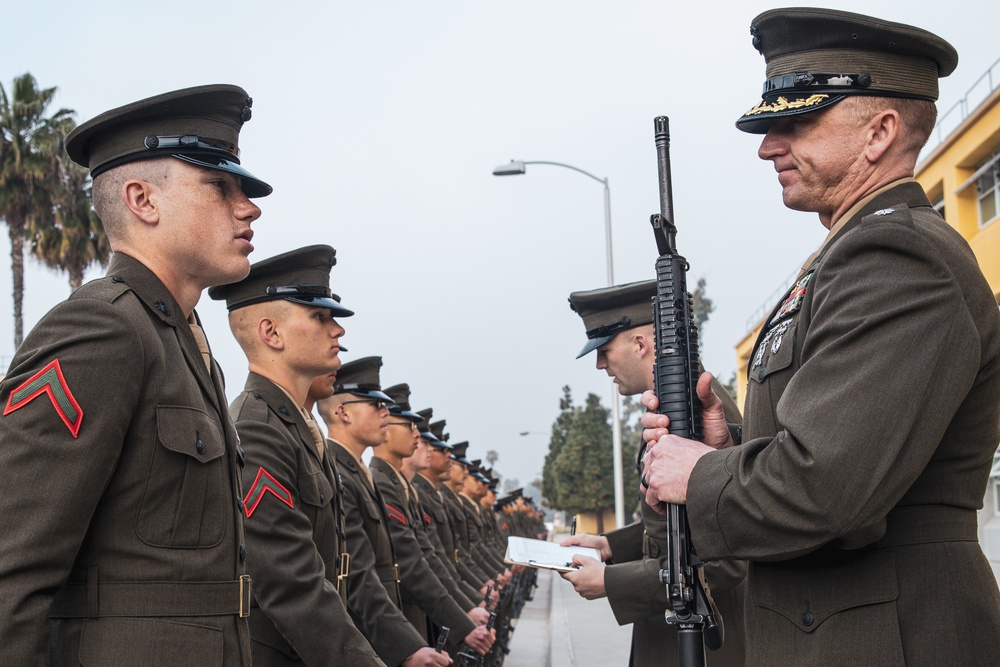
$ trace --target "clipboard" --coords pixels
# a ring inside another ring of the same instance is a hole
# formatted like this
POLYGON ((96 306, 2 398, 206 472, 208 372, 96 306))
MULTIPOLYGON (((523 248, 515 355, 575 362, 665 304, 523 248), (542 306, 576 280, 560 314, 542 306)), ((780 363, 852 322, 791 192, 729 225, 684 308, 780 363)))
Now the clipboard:
POLYGON ((527 567, 556 570, 562 572, 574 571, 579 568, 572 564, 573 557, 577 555, 593 558, 600 562, 601 558, 597 549, 579 546, 568 546, 564 547, 551 542, 523 537, 509 536, 504 563, 523 565, 527 567))

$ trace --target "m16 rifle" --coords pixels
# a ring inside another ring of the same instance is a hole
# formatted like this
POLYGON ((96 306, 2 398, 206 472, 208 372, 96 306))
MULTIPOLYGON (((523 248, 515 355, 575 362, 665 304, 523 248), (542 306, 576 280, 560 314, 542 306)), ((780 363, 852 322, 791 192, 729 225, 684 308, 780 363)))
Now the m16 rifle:
MULTIPOLYGON (((671 434, 690 439, 701 439, 701 404, 695 390, 700 372, 698 333, 694 320, 692 298, 686 287, 687 261, 676 251, 669 152, 669 119, 661 116, 654 119, 659 181, 660 213, 651 217, 659 255, 656 264, 657 291, 653 304, 655 349, 654 376, 655 389, 659 402, 658 413, 669 417, 669 430, 671 434)), ((723 639, 721 620, 704 579, 703 565, 692 548, 685 505, 667 505, 668 568, 660 570, 660 579, 666 587, 668 602, 666 621, 678 630, 678 654, 680 667, 705 667, 705 645, 714 650, 721 647, 723 639)))

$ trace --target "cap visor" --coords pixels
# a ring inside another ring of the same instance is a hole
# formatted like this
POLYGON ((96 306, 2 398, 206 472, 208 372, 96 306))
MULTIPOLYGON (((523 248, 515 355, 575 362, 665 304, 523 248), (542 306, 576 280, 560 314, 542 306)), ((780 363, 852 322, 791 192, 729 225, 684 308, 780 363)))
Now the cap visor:
POLYGON ((610 336, 607 336, 590 339, 576 358, 578 359, 588 354, 592 351, 600 347, 612 339, 614 335, 610 336))
POLYGON ((736 121, 736 127, 742 131, 753 134, 766 134, 772 122, 780 118, 794 116, 817 111, 827 108, 844 99, 847 95, 822 95, 823 99, 813 103, 813 99, 820 96, 815 94, 801 93, 797 94, 786 92, 771 102, 763 101, 759 103, 736 121))
POLYGON ((241 178, 241 187, 245 195, 249 198, 255 198, 267 196, 273 192, 273 188, 268 184, 255 177, 237 163, 222 158, 197 156, 180 154, 176 154, 172 156, 197 166, 231 173, 241 178))
POLYGON ((334 299, 327 297, 284 296, 286 300, 312 307, 329 308, 335 317, 346 317, 354 315, 354 312, 344 307, 334 299))

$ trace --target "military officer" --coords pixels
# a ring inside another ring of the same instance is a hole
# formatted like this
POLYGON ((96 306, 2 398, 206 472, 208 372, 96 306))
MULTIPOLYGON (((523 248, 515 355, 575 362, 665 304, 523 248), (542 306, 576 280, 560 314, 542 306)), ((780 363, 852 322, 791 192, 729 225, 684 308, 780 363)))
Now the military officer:
POLYGON ((317 402, 319 412, 327 427, 329 452, 335 455, 344 483, 344 502, 348 551, 351 558, 351 568, 348 578, 348 605, 352 618, 387 665, 449 665, 448 658, 429 647, 424 627, 416 629, 402 612, 398 569, 384 502, 362 457, 365 451, 384 442, 387 435, 390 397, 380 390, 379 370, 381 357, 365 357, 342 365, 329 396, 317 402))
MULTIPOLYGON (((633 623, 631 663, 636 666, 678 664, 677 631, 666 623, 664 613, 667 608, 666 590, 659 578, 659 571, 670 566, 667 557, 667 525, 664 517, 641 502, 642 521, 598 536, 575 535, 562 543, 597 547, 605 561, 613 559, 611 566, 588 558, 580 558, 581 569, 563 575, 583 597, 591 599, 607 596, 618 624, 633 623)), ((588 339, 578 358, 596 351, 596 368, 605 370, 624 395, 634 395, 653 388, 653 367, 655 359, 653 321, 651 302, 656 293, 656 280, 648 280, 570 294, 570 305, 583 321, 588 339)), ((721 561, 707 566, 704 573, 725 625, 725 642, 720 650, 705 653, 708 665, 744 665, 743 611, 745 564, 738 561, 721 561)), ((741 420, 738 408, 726 390, 719 385, 719 393, 725 401, 727 422, 736 426, 741 420)), ((646 444, 638 443, 640 453, 646 444)))
MULTIPOLYGON (((755 665, 904 664, 993 664, 1000 653, 1000 592, 977 540, 977 517, 1000 431, 1000 317, 994 296, 965 240, 939 216, 912 177, 918 154, 934 126, 938 81, 957 67, 957 53, 945 40, 920 28, 835 10, 798 8, 769 10, 752 21, 753 43, 768 64, 763 98, 736 122, 741 130, 764 135, 757 155, 774 163, 786 207, 815 212, 830 234, 818 252, 806 261, 796 283, 767 316, 751 356, 742 445, 719 426, 719 405, 705 381, 698 388, 705 404, 705 445, 666 434, 648 452, 648 500, 687 504, 692 539, 702 559, 749 559, 747 607, 748 662, 755 665)), ((667 420, 647 414, 643 425, 662 428, 667 420)))
MULTIPOLYGON (((430 634, 428 619, 438 627, 448 627, 452 639, 464 642, 481 654, 485 654, 493 644, 493 636, 484 626, 489 614, 482 616, 483 609, 470 605, 464 608, 456 602, 424 556, 417 532, 423 520, 421 516, 413 516, 410 503, 411 493, 409 482, 401 473, 402 459, 413 454, 419 434, 415 429, 398 427, 389 431, 385 443, 374 448, 371 468, 375 484, 382 496, 387 510, 389 527, 399 564, 404 613, 418 630, 422 627, 430 634)), ((408 407, 400 412, 407 412, 418 421, 420 416, 409 411, 408 407)), ((397 419, 410 419, 398 413, 397 419)), ((437 637, 429 637, 433 642, 437 637)))
POLYGON ((211 298, 226 301, 231 330, 247 357, 250 371, 244 391, 230 405, 248 465, 243 494, 251 572, 255 581, 251 633, 255 665, 384 665, 349 617, 341 594, 349 563, 344 542, 344 518, 337 471, 318 427, 304 407, 314 378, 335 373, 340 366, 339 340, 345 331, 334 318, 353 315, 329 289, 329 273, 336 260, 334 248, 315 244, 255 263, 245 280, 209 289, 211 298))
POLYGON ((0 389, 4 409, 0 424, 0 467, 18 483, 7 485, 0 498, 0 662, 12 665, 165 664, 249 665, 250 647, 247 620, 250 582, 245 569, 236 435, 229 418, 220 369, 213 359, 194 308, 207 286, 242 279, 249 270, 251 226, 261 213, 251 199, 269 194, 272 188, 239 166, 238 133, 251 114, 251 100, 243 89, 229 85, 211 85, 171 92, 113 109, 79 126, 67 137, 67 152, 93 176, 93 202, 114 252, 106 277, 81 287, 40 321, 18 349, 0 389))

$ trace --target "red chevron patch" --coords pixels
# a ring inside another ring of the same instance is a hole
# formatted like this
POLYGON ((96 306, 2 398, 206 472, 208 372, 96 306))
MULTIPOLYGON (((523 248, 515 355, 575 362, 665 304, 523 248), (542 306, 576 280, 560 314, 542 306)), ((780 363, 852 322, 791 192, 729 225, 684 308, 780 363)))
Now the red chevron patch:
POLYGON ((82 409, 71 392, 63 374, 59 360, 55 359, 11 392, 3 415, 7 415, 25 406, 42 394, 47 394, 54 408, 75 439, 78 435, 84 414, 82 409))
POLYGON ((394 519, 400 522, 401 524, 406 525, 407 523, 405 516, 405 514, 398 509, 387 503, 386 504, 387 514, 389 518, 394 519))
POLYGON ((427 525, 431 525, 432 524, 432 520, 430 515, 425 511, 423 513, 424 520, 427 525))
POLYGON ((270 492, 289 507, 294 508, 292 497, 289 491, 283 486, 269 473, 262 467, 260 467, 254 482, 243 501, 246 519, 250 518, 266 493, 270 492))

